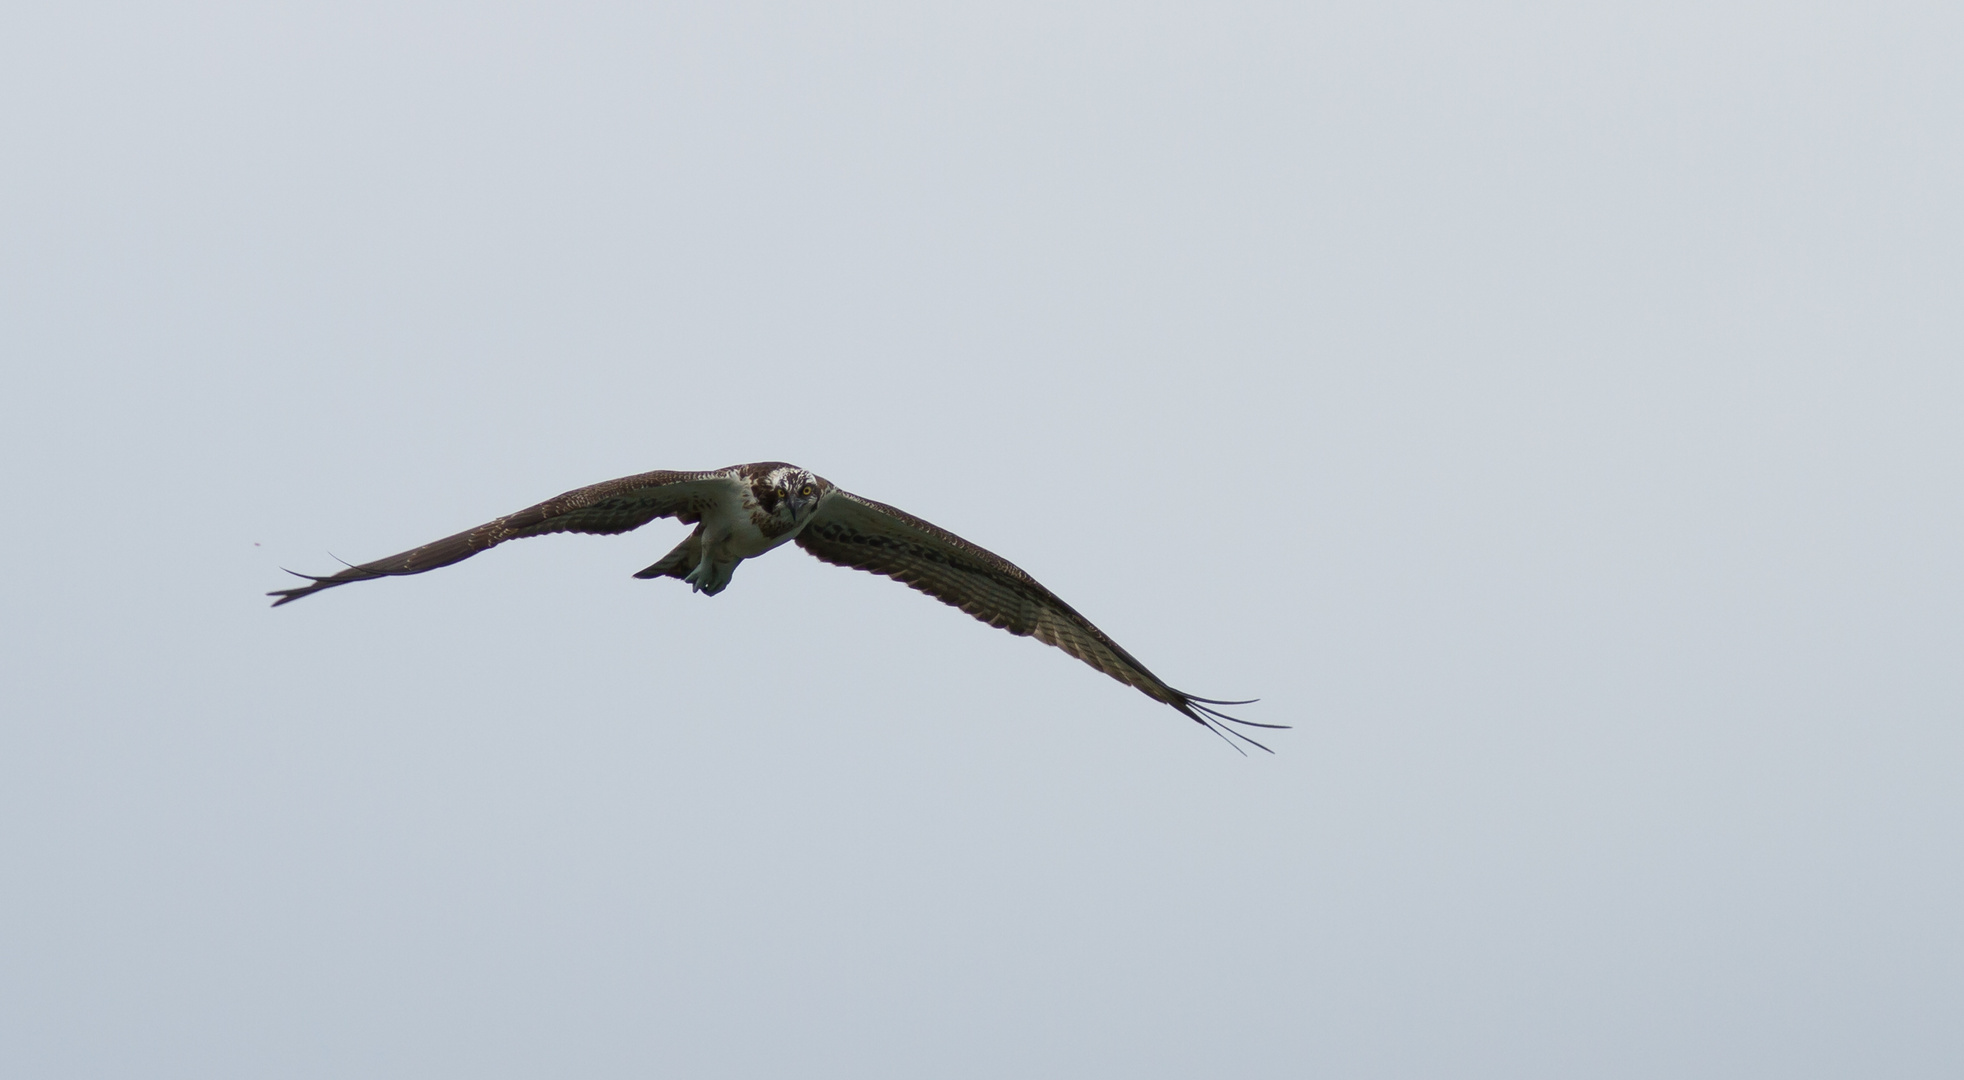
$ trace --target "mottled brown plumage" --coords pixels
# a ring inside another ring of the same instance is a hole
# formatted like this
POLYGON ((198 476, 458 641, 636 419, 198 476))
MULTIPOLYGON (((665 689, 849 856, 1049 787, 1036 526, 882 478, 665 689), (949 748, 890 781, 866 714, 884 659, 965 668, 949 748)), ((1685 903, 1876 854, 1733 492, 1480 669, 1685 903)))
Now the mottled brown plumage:
POLYGON ((309 585, 270 592, 276 607, 324 589, 375 577, 413 575, 455 563, 509 540, 560 532, 612 534, 630 531, 659 517, 675 517, 688 525, 698 521, 708 501, 723 486, 714 473, 655 471, 580 488, 476 527, 390 557, 355 565, 329 576, 297 575, 309 579, 309 585))
POLYGON ((454 563, 508 540, 556 532, 621 533, 660 517, 673 517, 697 529, 664 558, 635 576, 675 576, 712 595, 726 586, 737 564, 790 540, 825 562, 887 576, 957 608, 990 625, 1052 645, 1218 733, 1267 749, 1226 725, 1283 728, 1240 720, 1208 706, 1245 703, 1199 698, 1170 687, 1074 609, 1014 564, 956 535, 894 507, 853 495, 802 469, 779 462, 763 462, 707 472, 650 472, 581 488, 466 531, 402 553, 309 580, 308 585, 272 592, 276 607, 317 591, 360 580, 415 574, 454 563))

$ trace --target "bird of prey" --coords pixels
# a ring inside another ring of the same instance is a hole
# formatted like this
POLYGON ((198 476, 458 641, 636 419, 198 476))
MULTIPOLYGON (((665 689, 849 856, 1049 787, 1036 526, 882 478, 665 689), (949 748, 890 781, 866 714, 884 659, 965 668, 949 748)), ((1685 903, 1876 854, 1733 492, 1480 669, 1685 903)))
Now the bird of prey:
POLYGON ((617 535, 659 518, 672 518, 696 528, 666 556, 633 576, 640 578, 675 577, 708 596, 723 591, 740 562, 792 541, 824 562, 890 577, 994 626, 1056 647, 1188 717, 1235 745, 1230 736, 1266 751, 1267 747, 1227 725, 1286 728, 1237 719, 1210 707, 1251 703, 1200 698, 1170 687, 1066 603, 1012 563, 964 539, 897 508, 855 495, 804 469, 780 462, 760 462, 701 472, 654 471, 582 487, 460 533, 327 576, 296 574, 310 584, 269 592, 275 607, 325 589, 374 578, 417 574, 455 563, 509 540, 561 532, 617 535))

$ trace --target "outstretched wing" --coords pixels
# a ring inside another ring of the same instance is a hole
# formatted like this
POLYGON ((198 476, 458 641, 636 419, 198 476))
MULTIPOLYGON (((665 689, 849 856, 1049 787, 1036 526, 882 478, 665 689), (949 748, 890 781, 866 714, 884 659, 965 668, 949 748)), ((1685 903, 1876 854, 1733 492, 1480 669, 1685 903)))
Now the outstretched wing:
POLYGON ((730 471, 708 472, 653 471, 579 488, 479 526, 393 556, 350 567, 330 576, 299 575, 311 584, 271 592, 275 607, 327 588, 373 578, 416 574, 455 563, 508 540, 560 532, 612 534, 630 531, 658 517, 677 517, 687 524, 697 521, 708 508, 722 501, 741 499, 742 484, 730 471))
POLYGON ((1169 686, 1075 610, 1014 564, 933 524, 891 506, 836 489, 795 540, 801 547, 825 562, 887 576, 949 604, 990 625, 1052 645, 1213 730, 1267 749, 1221 722, 1268 728, 1287 726, 1246 722, 1211 709, 1208 705, 1241 704, 1194 697, 1169 686))

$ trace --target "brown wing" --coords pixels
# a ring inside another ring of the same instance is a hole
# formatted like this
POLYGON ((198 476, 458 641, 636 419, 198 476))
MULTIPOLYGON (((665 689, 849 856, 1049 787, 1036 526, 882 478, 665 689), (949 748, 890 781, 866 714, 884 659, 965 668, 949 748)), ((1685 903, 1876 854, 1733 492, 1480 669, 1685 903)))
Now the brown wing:
POLYGON ((1213 730, 1224 732, 1267 750, 1218 721, 1270 728, 1285 726, 1245 722, 1207 708, 1207 704, 1247 704, 1197 698, 1169 686, 1075 610, 1014 564, 956 535, 894 507, 837 490, 795 539, 802 548, 826 562, 887 576, 949 604, 990 625, 1052 645, 1213 730))
POLYGON ((630 531, 658 517, 676 517, 687 523, 697 522, 707 508, 720 500, 741 498, 741 484, 727 472, 649 472, 580 488, 473 528, 393 556, 350 567, 328 577, 297 574, 311 584, 269 592, 276 607, 321 590, 356 581, 421 573, 457 562, 509 540, 560 532, 612 534, 630 531))

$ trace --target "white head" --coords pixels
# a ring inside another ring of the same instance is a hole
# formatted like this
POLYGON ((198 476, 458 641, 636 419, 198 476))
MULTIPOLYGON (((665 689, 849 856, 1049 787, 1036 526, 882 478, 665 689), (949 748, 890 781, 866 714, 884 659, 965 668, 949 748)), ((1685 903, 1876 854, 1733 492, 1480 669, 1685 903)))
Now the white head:
POLYGON ((834 489, 832 484, 805 469, 781 463, 769 463, 750 474, 751 494, 760 512, 759 526, 769 535, 779 535, 800 528, 815 514, 824 498, 834 489))

